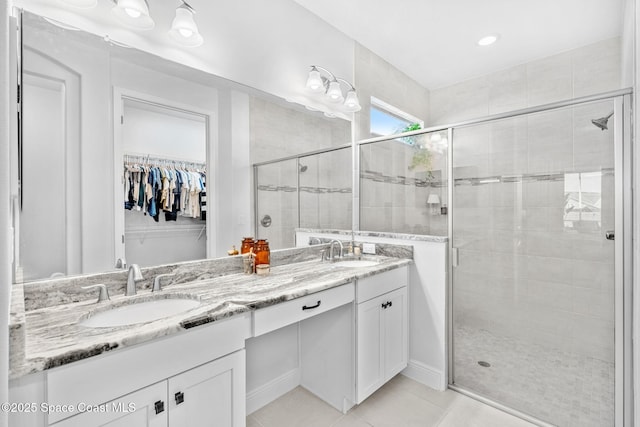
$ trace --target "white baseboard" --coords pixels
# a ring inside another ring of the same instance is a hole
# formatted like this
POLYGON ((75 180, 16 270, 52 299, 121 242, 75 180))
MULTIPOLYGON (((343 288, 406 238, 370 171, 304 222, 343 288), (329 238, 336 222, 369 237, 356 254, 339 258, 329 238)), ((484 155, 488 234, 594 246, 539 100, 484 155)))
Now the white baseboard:
POLYGON ((246 405, 247 415, 252 413, 275 400, 300 385, 301 376, 300 369, 296 368, 286 373, 251 391, 247 392, 247 400, 246 405))
POLYGON ((446 375, 441 371, 423 363, 415 360, 409 360, 407 368, 400 373, 412 379, 436 390, 443 391, 447 389, 446 375))

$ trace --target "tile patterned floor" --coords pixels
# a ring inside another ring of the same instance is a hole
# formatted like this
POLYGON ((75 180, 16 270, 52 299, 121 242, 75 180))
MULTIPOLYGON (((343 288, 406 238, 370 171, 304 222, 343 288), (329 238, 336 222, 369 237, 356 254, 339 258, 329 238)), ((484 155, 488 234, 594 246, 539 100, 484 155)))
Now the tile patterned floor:
POLYGON ((555 351, 520 340, 492 334, 484 329, 459 328, 454 332, 455 360, 454 380, 455 384, 555 425, 563 427, 614 427, 614 365, 597 359, 559 351, 555 351), (485 369, 477 364, 481 360, 491 363, 491 367, 485 369))
POLYGON ((534 427, 529 423, 452 391, 438 392, 420 384, 402 375, 398 375, 361 404, 344 415, 301 387, 297 388, 247 417, 247 427, 534 427))

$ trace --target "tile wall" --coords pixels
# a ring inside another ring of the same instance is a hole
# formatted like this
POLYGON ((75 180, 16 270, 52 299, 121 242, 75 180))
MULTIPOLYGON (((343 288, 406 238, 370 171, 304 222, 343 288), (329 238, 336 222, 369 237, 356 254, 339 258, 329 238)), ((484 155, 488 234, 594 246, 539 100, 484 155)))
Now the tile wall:
POLYGON ((460 265, 454 269, 454 312, 456 325, 473 327, 527 339, 536 344, 579 353, 613 363, 614 291, 614 242, 604 239, 605 232, 614 228, 613 130, 602 131, 591 123, 591 119, 607 116, 613 109, 612 101, 605 101, 462 128, 454 131, 454 158, 453 244, 460 249, 460 265))
POLYGON ((446 161, 446 132, 435 142, 432 134, 422 135, 401 139, 395 139, 365 145, 361 147, 360 173, 360 229, 370 231, 390 231, 398 233, 441 235, 447 235, 447 216, 441 214, 440 208, 447 204, 446 161), (427 203, 430 195, 436 195, 441 203, 431 205, 427 203), (426 157, 429 159, 427 164, 420 161, 426 157))
POLYGON ((355 141, 371 138, 370 127, 370 118, 369 113, 371 95, 418 118, 428 122, 430 93, 427 89, 383 59, 360 44, 355 43, 355 63, 354 82, 362 108, 360 113, 355 114, 354 119, 355 141))
POLYGON ((430 90, 430 111, 428 124, 432 126, 446 124, 558 101, 619 89, 621 80, 621 39, 617 37, 510 68, 503 71, 480 77, 446 87, 430 90))

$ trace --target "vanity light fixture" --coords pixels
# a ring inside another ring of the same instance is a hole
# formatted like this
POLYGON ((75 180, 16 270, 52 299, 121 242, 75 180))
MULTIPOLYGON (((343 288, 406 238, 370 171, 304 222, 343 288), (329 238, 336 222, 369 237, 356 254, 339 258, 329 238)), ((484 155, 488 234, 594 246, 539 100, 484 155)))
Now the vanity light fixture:
MULTIPOLYGON (((168 33, 171 38, 178 43, 184 46, 191 47, 196 47, 203 44, 203 39, 194 20, 195 9, 184 0, 180 0, 181 4, 177 8, 171 27, 168 33)), ((154 28, 155 24, 150 15, 148 0, 112 0, 115 5, 112 9, 113 14, 125 25, 131 28, 141 30, 150 30, 154 28)), ((90 0, 61 0, 67 2, 87 2, 90 0)))
POLYGON ((186 46, 192 47, 196 47, 203 44, 203 38, 200 34, 194 19, 195 10, 187 3, 183 0, 182 3, 176 10, 176 14, 171 27, 169 34, 175 41, 186 46))
POLYGON ((316 65, 312 65, 307 80, 306 87, 310 92, 324 96, 324 100, 331 104, 340 104, 340 109, 344 112, 350 113, 360 111, 361 107, 357 95, 355 87, 350 83, 344 79, 337 77, 332 73, 326 69, 316 65), (341 83, 347 87, 346 98, 342 90, 341 83), (327 75, 322 76, 321 71, 327 75))

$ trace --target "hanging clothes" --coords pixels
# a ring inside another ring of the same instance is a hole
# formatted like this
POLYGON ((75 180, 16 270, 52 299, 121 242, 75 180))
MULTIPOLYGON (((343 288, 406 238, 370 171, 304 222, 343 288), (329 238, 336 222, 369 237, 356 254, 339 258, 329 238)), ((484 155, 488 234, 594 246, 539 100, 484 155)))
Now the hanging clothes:
POLYGON ((164 212, 165 221, 177 221, 178 216, 206 219, 206 172, 203 164, 187 163, 166 159, 151 159, 147 156, 131 161, 135 156, 125 155, 125 164, 123 176, 125 209, 140 211, 150 216, 158 223, 161 213, 164 212))

